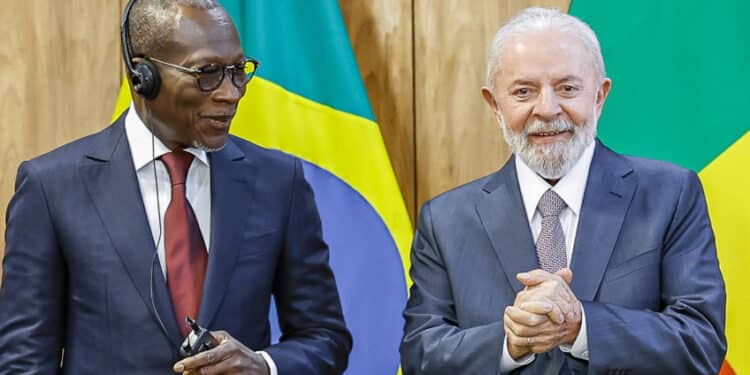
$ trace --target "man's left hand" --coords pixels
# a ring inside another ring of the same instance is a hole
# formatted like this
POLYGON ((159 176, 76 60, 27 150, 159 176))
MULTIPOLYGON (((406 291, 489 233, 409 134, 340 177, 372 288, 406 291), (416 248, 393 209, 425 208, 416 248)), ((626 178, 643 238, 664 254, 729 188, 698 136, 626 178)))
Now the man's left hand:
POLYGON ((204 375, 229 374, 268 375, 270 372, 268 365, 262 355, 250 349, 223 331, 215 331, 210 333, 218 340, 219 345, 212 349, 184 359, 176 363, 173 368, 174 372, 186 375, 200 374, 204 375))
POLYGON ((572 344, 575 340, 580 329, 581 322, 580 317, 577 319, 569 319, 559 324, 551 321, 546 315, 535 312, 528 312, 530 303, 524 303, 520 307, 514 306, 509 306, 506 310, 504 316, 504 324, 507 338, 509 345, 527 347, 529 352, 540 354, 546 352, 562 344, 572 344))
POLYGON ((504 322, 508 343, 517 347, 527 347, 529 352, 542 353, 562 344, 572 344, 575 340, 581 327, 581 307, 580 303, 568 285, 572 279, 572 272, 568 269, 564 269, 553 274, 540 270, 536 270, 518 275, 518 279, 527 287, 518 294, 513 306, 509 306, 506 310, 504 322))

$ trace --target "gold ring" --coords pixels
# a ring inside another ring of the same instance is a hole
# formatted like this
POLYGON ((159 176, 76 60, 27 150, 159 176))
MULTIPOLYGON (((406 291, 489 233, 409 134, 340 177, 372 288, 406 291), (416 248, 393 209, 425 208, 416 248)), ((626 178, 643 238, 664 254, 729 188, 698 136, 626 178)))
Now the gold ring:
POLYGON ((205 355, 207 355, 207 360, 209 364, 212 364, 213 362, 213 353, 209 352, 205 355))
POLYGON ((527 346, 530 347, 532 346, 531 339, 530 337, 527 337, 527 346))

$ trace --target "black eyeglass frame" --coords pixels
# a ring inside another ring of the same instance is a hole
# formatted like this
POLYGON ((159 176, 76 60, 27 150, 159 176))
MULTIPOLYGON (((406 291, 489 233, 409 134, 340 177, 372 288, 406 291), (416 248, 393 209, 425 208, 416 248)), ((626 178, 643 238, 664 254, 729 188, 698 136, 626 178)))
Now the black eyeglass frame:
POLYGON ((201 91, 208 92, 216 90, 222 83, 227 75, 230 77, 230 80, 235 87, 242 88, 251 81, 260 65, 259 61, 253 58, 245 57, 245 61, 241 69, 243 73, 247 78, 245 82, 241 84, 236 83, 234 77, 235 77, 234 72, 240 70, 238 67, 239 64, 228 65, 214 64, 208 64, 202 67, 196 68, 191 68, 171 63, 152 57, 145 57, 146 60, 158 63, 170 67, 191 75, 195 77, 197 85, 201 91), (210 87, 205 87, 201 85, 201 76, 207 73, 203 70, 207 67, 212 65, 218 66, 220 69, 221 76, 214 86, 210 87), (252 72, 246 74, 245 70, 248 63, 254 65, 252 72))

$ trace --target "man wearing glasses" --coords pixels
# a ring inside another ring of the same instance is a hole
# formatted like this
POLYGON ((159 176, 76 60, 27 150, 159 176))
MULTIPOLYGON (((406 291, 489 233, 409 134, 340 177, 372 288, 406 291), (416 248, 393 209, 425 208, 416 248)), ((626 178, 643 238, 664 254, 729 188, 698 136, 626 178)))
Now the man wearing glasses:
POLYGON ((312 192, 303 177, 300 161, 283 153, 262 148, 227 134, 238 105, 259 63, 244 55, 235 27, 224 9, 213 0, 130 0, 123 19, 123 50, 133 96, 132 107, 108 128, 20 165, 15 192, 7 213, 6 246, 0 295, 0 373, 85 374, 163 374, 173 372, 189 374, 339 374, 345 370, 352 340, 344 322, 312 192), (184 323, 189 316, 211 332, 219 346, 182 360, 178 350, 191 329, 184 323), (271 297, 275 299, 282 336, 279 344, 270 345, 269 313, 271 297))

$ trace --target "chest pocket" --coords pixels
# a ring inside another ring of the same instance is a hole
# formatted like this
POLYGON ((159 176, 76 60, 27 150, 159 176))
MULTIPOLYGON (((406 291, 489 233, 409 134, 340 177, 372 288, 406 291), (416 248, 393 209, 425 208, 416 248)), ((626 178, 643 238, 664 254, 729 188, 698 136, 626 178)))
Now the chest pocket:
POLYGON ((636 255, 617 263, 613 266, 609 267, 605 275, 605 282, 611 282, 617 280, 644 269, 652 265, 658 265, 661 258, 661 246, 655 246, 653 247, 646 247, 647 250, 638 252, 636 255))
POLYGON ((259 258, 260 257, 275 257, 279 250, 282 240, 280 236, 280 231, 276 229, 265 228, 245 234, 242 240, 241 247, 237 256, 237 261, 238 263, 259 258))

